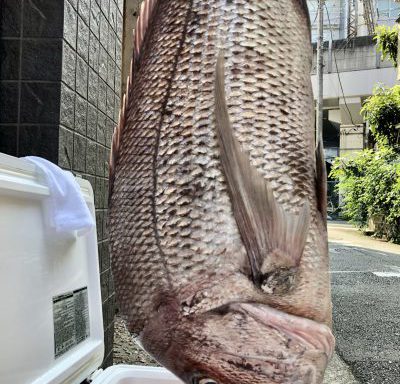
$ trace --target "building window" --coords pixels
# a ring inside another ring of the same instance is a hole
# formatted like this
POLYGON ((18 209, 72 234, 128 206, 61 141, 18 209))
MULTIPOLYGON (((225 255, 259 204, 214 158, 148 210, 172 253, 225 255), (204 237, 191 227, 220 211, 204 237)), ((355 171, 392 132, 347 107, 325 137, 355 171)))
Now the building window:
POLYGON ((397 3, 393 0, 377 0, 377 10, 378 22, 380 23, 388 20, 393 21, 397 19, 399 15, 400 11, 400 3, 397 3))
MULTIPOLYGON (((345 38, 345 24, 346 0, 326 0, 325 4, 324 15, 324 39, 325 41, 342 39, 345 38)), ((318 0, 308 0, 308 5, 310 16, 312 31, 312 41, 315 42, 317 41, 317 33, 318 23, 317 18, 318 4, 318 0)))

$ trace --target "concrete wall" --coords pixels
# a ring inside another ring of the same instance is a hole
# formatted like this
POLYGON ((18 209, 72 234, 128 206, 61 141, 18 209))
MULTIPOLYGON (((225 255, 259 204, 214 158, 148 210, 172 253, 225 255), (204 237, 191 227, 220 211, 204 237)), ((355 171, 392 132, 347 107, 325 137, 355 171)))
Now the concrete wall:
MULTIPOLYGON (((335 99, 338 106, 340 98, 360 97, 364 98, 372 94, 374 87, 378 84, 383 84, 390 87, 396 84, 396 72, 391 62, 382 60, 381 55, 377 53, 375 45, 371 37, 367 36, 358 38, 351 40, 339 40, 328 43, 327 41, 324 46, 324 99, 329 106, 333 106, 331 99, 335 99)), ((317 92, 316 63, 316 45, 314 44, 313 66, 311 76, 315 99, 317 92)))
POLYGON ((106 347, 104 365, 112 365, 112 357, 114 306, 114 290, 108 248, 108 234, 106 225, 108 182, 108 161, 112 132, 117 121, 120 103, 122 48, 123 0, 43 0, 34 2, 29 0, 1 0, 0 49, 0 151, 16 156, 35 155, 42 156, 89 180, 95 192, 95 198, 102 299, 106 347))
MULTIPOLYGON (((349 40, 345 39, 332 41, 324 43, 324 72, 327 73, 341 72, 393 67, 392 62, 381 60, 381 54, 377 53, 375 44, 371 36, 364 36, 349 40)), ((313 44, 313 61, 312 74, 316 74, 316 44, 313 44)))
MULTIPOLYGON (((379 83, 384 84, 390 87, 396 84, 396 70, 393 68, 383 68, 379 69, 363 70, 358 71, 344 72, 340 72, 340 82, 337 73, 324 74, 324 99, 336 99, 338 105, 338 99, 344 97, 353 97, 357 96, 364 97, 371 95, 374 88, 379 83), (341 84, 343 88, 343 93, 342 91, 341 84)), ((311 76, 314 93, 314 98, 316 98, 317 92, 317 80, 315 75, 311 76)))

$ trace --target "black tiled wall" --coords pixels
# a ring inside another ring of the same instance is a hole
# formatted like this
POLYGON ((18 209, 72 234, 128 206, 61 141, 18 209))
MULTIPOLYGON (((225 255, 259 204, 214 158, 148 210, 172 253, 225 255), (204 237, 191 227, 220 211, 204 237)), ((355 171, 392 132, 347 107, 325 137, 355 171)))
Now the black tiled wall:
POLYGON ((0 27, 0 151, 16 156, 35 155, 46 157, 55 163, 58 159, 58 132, 60 101, 60 94, 63 10, 60 6, 62 0, 45 1, 1 0, 0 5, 1 22, 0 27))
POLYGON ((112 134, 118 118, 120 102, 121 54, 123 0, 64 0, 64 21, 62 49, 62 67, 60 112, 59 165, 77 172, 90 181, 95 192, 96 218, 99 244, 98 245, 106 347, 105 366, 112 364, 112 349, 114 329, 114 292, 108 248, 108 235, 106 223, 108 196, 108 164, 112 134))
POLYGON ((35 155, 42 156, 83 177, 90 181, 95 192, 96 218, 97 222, 99 259, 106 348, 104 366, 112 365, 112 349, 114 329, 114 289, 110 266, 106 220, 108 196, 108 162, 112 133, 118 117, 120 102, 121 76, 121 52, 123 0, 0 0, 0 151, 16 156, 35 155))

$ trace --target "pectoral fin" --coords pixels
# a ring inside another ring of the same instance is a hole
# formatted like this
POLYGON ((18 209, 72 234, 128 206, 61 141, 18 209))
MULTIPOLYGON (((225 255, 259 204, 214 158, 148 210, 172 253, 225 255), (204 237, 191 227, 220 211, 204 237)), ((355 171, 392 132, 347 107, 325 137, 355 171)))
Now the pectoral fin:
POLYGON ((220 148, 220 157, 224 174, 227 182, 234 214, 248 257, 251 268, 253 282, 261 287, 266 273, 266 264, 271 271, 296 269, 303 253, 309 228, 310 218, 309 204, 306 200, 297 215, 287 211, 277 202, 270 184, 263 176, 250 162, 249 156, 241 148, 239 143, 235 137, 229 119, 225 93, 224 78, 224 61, 221 54, 218 59, 216 74, 215 99, 215 107, 217 134, 220 148))

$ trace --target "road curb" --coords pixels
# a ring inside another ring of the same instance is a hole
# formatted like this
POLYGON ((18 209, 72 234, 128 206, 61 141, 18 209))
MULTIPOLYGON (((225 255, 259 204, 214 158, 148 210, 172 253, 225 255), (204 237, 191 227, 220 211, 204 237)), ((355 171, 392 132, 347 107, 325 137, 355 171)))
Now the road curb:
POLYGON ((360 384, 354 377, 349 368, 337 354, 335 353, 326 371, 324 380, 322 384, 360 384))

